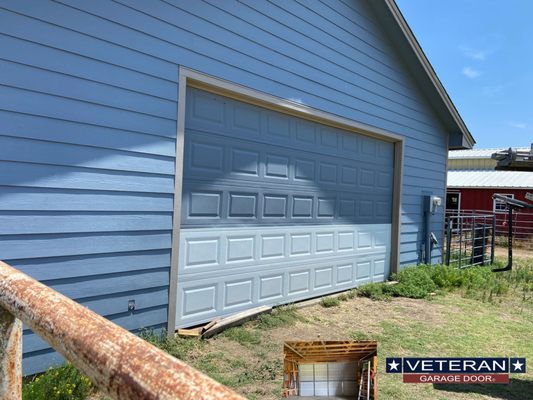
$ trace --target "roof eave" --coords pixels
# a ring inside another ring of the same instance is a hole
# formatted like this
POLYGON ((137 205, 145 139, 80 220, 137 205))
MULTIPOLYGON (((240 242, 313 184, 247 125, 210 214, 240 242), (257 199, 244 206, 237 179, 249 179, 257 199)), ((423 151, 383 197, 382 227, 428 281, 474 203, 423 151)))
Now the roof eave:
MULTIPOLYGON (((439 79, 417 40, 394 0, 382 0, 382 4, 386 6, 386 10, 390 11, 390 16, 395 20, 396 24, 400 29, 419 65, 430 83, 433 90, 433 97, 436 93, 439 102, 443 105, 451 119, 446 118, 450 123, 450 138, 449 149, 471 149, 476 142, 439 79)), ((374 8, 378 13, 383 11, 377 5, 381 2, 370 2, 374 4, 374 8)))

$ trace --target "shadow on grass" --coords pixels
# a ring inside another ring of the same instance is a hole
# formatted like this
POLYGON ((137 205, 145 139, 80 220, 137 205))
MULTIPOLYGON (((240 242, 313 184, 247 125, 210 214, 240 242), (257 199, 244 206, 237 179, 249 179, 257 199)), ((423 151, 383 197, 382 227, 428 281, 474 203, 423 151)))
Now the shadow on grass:
POLYGON ((450 392, 459 393, 475 393, 500 399, 507 400, 518 400, 533 399, 533 381, 521 379, 511 378, 509 384, 438 384, 434 384, 434 389, 450 392))

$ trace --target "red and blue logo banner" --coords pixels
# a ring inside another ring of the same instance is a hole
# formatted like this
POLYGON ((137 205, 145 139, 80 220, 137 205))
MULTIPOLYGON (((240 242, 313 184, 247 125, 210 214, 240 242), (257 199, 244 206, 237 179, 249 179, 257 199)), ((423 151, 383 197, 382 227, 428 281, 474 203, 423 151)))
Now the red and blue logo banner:
POLYGON ((386 358, 386 372, 403 374, 403 383, 481 383, 509 383, 509 373, 526 373, 526 359, 518 357, 512 358, 482 358, 478 357, 472 358, 445 358, 441 357, 433 358, 428 357, 420 358, 411 357, 397 358, 386 358))

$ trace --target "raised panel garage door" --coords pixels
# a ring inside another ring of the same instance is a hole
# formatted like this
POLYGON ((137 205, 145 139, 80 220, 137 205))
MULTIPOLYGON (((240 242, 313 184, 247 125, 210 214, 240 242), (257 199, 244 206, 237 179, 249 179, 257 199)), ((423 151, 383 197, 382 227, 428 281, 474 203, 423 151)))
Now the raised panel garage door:
POLYGON ((352 397, 356 395, 357 389, 356 376, 357 362, 331 362, 329 363, 299 364, 298 368, 299 390, 299 396, 341 396, 352 397))
POLYGON ((383 280, 389 275, 393 174, 393 144, 388 142, 341 130, 196 89, 187 88, 181 227, 179 254, 177 306, 177 327, 189 326, 259 305, 287 303, 349 288, 366 282, 383 280))

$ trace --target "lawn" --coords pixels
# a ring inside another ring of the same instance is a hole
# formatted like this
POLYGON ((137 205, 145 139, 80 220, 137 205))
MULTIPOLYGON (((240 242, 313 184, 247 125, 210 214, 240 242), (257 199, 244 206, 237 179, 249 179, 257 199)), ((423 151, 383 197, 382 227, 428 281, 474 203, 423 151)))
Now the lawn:
POLYGON ((423 299, 396 297, 378 301, 363 297, 346 296, 339 303, 324 301, 313 306, 299 309, 292 307, 278 309, 272 316, 266 316, 237 328, 233 328, 208 341, 177 339, 181 344, 194 344, 182 357, 191 364, 251 399, 280 399, 282 372, 282 348, 284 340, 345 339, 374 339, 379 341, 379 395, 381 399, 522 399, 533 398, 533 363, 529 367, 529 373, 512 375, 512 383, 508 385, 456 385, 402 384, 400 376, 384 374, 384 357, 399 356, 519 356, 533 359, 533 259, 523 259, 517 262, 519 273, 515 271, 513 278, 499 274, 494 281, 510 283, 498 294, 498 285, 475 290, 469 286, 448 292, 441 292, 423 299))
MULTIPOLYGON (((310 340, 373 339, 379 341, 378 387, 380 399, 533 399, 533 258, 518 259, 514 272, 495 274, 486 269, 457 272, 443 269, 432 277, 438 284, 432 282, 414 270, 400 276, 400 282, 394 289, 374 285, 358 291, 352 291, 336 299, 326 298, 313 306, 298 308, 293 306, 276 308, 271 315, 264 315, 239 327, 232 328, 209 340, 176 338, 171 340, 162 340, 156 335, 145 333, 147 339, 250 399, 280 399, 282 379, 282 348, 285 340, 310 340), (384 358, 393 356, 459 356, 526 357, 530 363, 527 374, 512 375, 510 385, 456 385, 402 384, 401 376, 384 374, 384 358), (423 297, 419 299, 400 297, 404 295, 423 297)), ((439 271, 432 268, 427 271, 439 271)))

